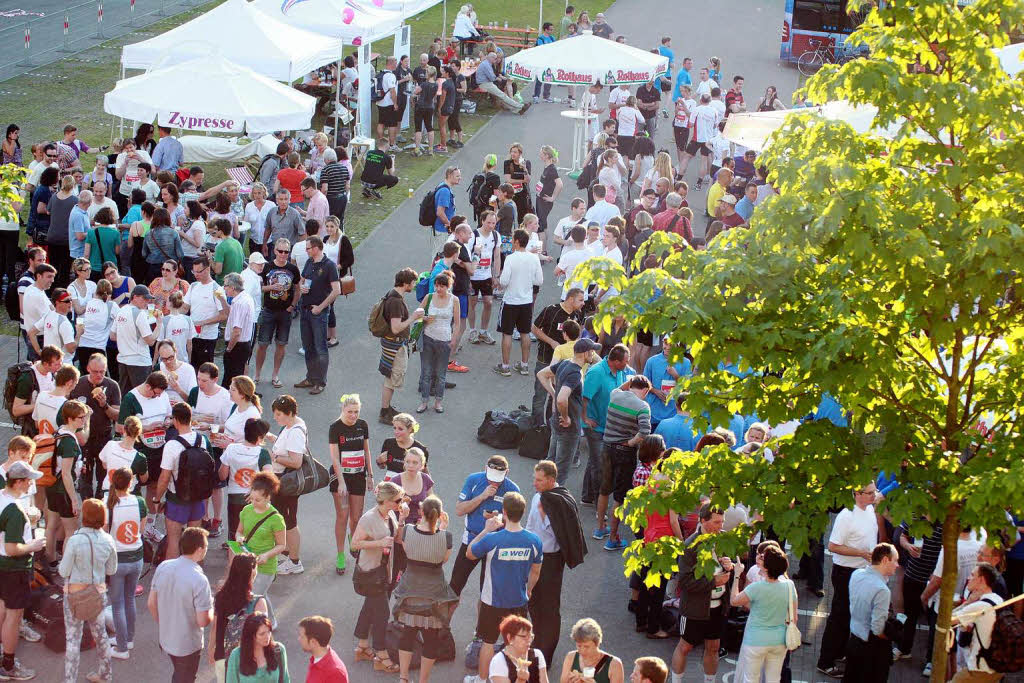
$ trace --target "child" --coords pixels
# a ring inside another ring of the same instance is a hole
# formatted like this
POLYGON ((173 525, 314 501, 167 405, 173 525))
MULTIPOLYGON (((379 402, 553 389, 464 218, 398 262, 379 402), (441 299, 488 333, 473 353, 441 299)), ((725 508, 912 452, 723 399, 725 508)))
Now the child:
POLYGON ((196 330, 189 315, 183 312, 184 303, 182 293, 178 291, 173 291, 168 298, 171 312, 163 317, 161 324, 158 341, 173 340, 178 359, 187 363, 190 357, 192 346, 192 340, 196 335, 196 330))
POLYGON ((98 457, 107 473, 103 480, 102 489, 104 493, 109 492, 113 473, 120 468, 129 468, 140 484, 146 483, 148 479, 148 466, 146 458, 136 450, 135 445, 141 436, 142 428, 141 419, 137 416, 130 416, 125 420, 123 438, 119 441, 109 441, 105 444, 98 457))
POLYGON ((269 452, 262 444, 269 430, 268 422, 258 418, 249 418, 244 425, 244 443, 230 443, 222 454, 219 475, 222 480, 227 480, 228 510, 228 530, 238 529, 239 515, 247 503, 246 499, 250 492, 253 475, 260 471, 273 472, 269 452))

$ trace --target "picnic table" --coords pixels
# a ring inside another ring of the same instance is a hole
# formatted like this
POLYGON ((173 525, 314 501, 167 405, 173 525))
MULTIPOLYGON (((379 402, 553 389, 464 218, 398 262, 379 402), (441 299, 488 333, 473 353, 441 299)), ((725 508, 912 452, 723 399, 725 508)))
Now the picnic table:
POLYGON ((461 42, 480 44, 492 39, 495 44, 504 48, 525 49, 535 46, 539 30, 529 26, 524 28, 481 25, 475 25, 478 31, 489 34, 489 38, 478 40, 469 40, 461 42))

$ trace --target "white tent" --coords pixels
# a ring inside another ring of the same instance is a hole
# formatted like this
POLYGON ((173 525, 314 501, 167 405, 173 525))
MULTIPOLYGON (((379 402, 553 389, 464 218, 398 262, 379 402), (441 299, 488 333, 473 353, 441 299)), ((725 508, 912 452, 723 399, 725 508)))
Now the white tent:
MULTIPOLYGON (((122 67, 130 69, 145 69, 151 67, 167 54, 179 59, 206 53, 210 49, 202 44, 216 45, 222 55, 236 64, 247 67, 274 80, 293 82, 318 67, 337 61, 341 57, 342 42, 338 39, 300 29, 263 12, 244 0, 229 0, 193 20, 145 41, 125 46, 122 51, 122 67)), ((194 74, 194 81, 205 78, 205 69, 199 66, 194 74)))
POLYGON ((181 129, 223 132, 260 132, 303 129, 310 127, 317 99, 216 55, 208 55, 179 62, 167 60, 145 74, 118 81, 114 89, 104 95, 104 109, 107 113, 130 120, 150 122, 156 118, 160 125, 181 129))
POLYGON ((538 79, 543 83, 563 85, 587 85, 596 81, 608 86, 645 83, 666 72, 668 68, 668 57, 585 33, 580 37, 551 43, 520 51, 505 58, 505 74, 518 80, 531 81, 538 79))
POLYGON ((365 43, 393 34, 399 29, 406 14, 399 10, 379 8, 370 0, 355 1, 351 0, 254 0, 253 5, 276 20, 296 28, 340 39, 346 44, 365 43))
POLYGON ((1021 71, 1024 71, 1024 43, 1017 43, 994 50, 1003 68, 1013 77, 1017 76, 1021 71))

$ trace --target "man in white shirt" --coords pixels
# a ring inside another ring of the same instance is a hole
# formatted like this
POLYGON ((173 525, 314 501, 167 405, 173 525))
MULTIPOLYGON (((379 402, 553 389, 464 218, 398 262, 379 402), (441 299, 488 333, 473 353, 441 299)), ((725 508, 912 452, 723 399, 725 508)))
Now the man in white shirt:
POLYGON ((40 263, 35 268, 33 284, 25 289, 21 304, 22 320, 22 330, 28 350, 28 361, 38 360, 42 339, 36 330, 36 325, 52 308, 50 301, 45 292, 52 286, 56 272, 55 268, 45 263, 40 263))
POLYGON ((226 320, 228 316, 228 306, 223 289, 211 277, 211 266, 208 256, 202 255, 195 259, 192 265, 193 274, 196 279, 190 287, 184 298, 185 312, 189 314, 195 326, 200 327, 200 332, 192 341, 192 353, 190 361, 193 368, 198 368, 204 363, 213 361, 216 344, 219 337, 219 323, 226 320))
POLYGON ((232 299, 224 334, 226 345, 223 361, 224 369, 222 385, 228 389, 234 377, 245 374, 245 370, 251 351, 253 328, 256 319, 254 301, 250 294, 246 291, 242 276, 238 273, 230 273, 224 277, 224 287, 226 294, 232 299))
MULTIPOLYGON (((46 313, 35 325, 36 334, 30 336, 30 341, 37 343, 37 334, 42 334, 43 345, 59 347, 64 355, 64 363, 71 363, 81 336, 84 331, 84 322, 80 321, 75 328, 67 317, 72 308, 72 298, 66 289, 56 288, 53 293, 53 301, 54 309, 46 313)), ((41 352, 41 346, 34 349, 37 354, 41 352)))
POLYGON ((257 322, 262 309, 262 280, 261 275, 267 262, 262 253, 258 251, 253 251, 248 258, 248 267, 241 272, 245 290, 252 297, 257 322))
POLYGON ((700 72, 700 80, 696 86, 694 92, 695 97, 699 100, 705 94, 710 97, 712 89, 719 87, 717 82, 709 78, 709 70, 706 68, 702 68, 700 72))
POLYGON ((721 90, 718 86, 711 89, 711 101, 710 105, 719 113, 719 121, 724 120, 727 115, 727 110, 726 105, 722 98, 721 90))
POLYGON ((854 490, 855 505, 840 512, 835 520, 828 544, 828 549, 832 554, 831 582, 833 587, 833 600, 822 638, 817 666, 817 670, 834 678, 839 671, 835 661, 844 655, 850 634, 850 607, 849 582, 854 571, 869 564, 873 550, 878 541, 878 525, 873 505, 878 490, 873 482, 854 490))
POLYGON ((701 157, 698 173, 698 190, 702 182, 711 183, 710 170, 710 164, 712 151, 710 141, 714 135, 721 115, 717 109, 711 105, 711 95, 707 94, 700 97, 700 103, 694 112, 695 141, 701 157))
POLYGON ((90 223, 94 224, 96 215, 101 208, 110 208, 114 214, 115 220, 119 219, 120 215, 117 205, 110 197, 106 196, 107 188, 105 182, 99 181, 94 183, 93 188, 93 203, 88 207, 87 211, 90 223))
POLYGON ((585 245, 587 230, 581 226, 575 226, 570 231, 569 235, 571 242, 564 250, 554 271, 556 277, 564 277, 564 283, 560 299, 564 301, 569 290, 575 287, 583 290, 585 302, 587 298, 586 283, 577 282, 572 279, 573 272, 578 265, 593 256, 585 245))
POLYGON ((386 61, 386 69, 378 76, 383 96, 377 103, 378 111, 378 137, 382 144, 382 149, 394 152, 399 150, 396 145, 397 134, 399 121, 399 99, 397 93, 397 79, 394 73, 397 63, 395 56, 389 56, 386 61))
POLYGON ((608 103, 610 114, 614 119, 617 115, 617 110, 621 107, 625 106, 630 95, 628 84, 621 84, 610 91, 608 103))
POLYGON ((559 221, 554 230, 552 237, 554 243, 561 246, 563 252, 567 247, 571 247, 571 240, 568 235, 572 228, 584 220, 585 213, 587 209, 585 200, 578 197, 571 201, 570 214, 559 221))
POLYGON ((156 341, 163 310, 152 304, 155 299, 146 285, 136 285, 132 291, 129 302, 119 310, 110 333, 110 339, 117 344, 117 361, 119 365, 119 383, 123 394, 144 383, 154 367, 150 348, 156 341))
POLYGON ((543 282, 543 273, 538 255, 526 250, 530 239, 529 232, 518 228, 513 234, 514 251, 506 257, 500 277, 500 283, 504 290, 503 300, 497 330, 502 334, 501 347, 503 361, 494 367, 495 372, 506 377, 511 376, 513 368, 509 366, 513 329, 517 330, 520 334, 522 361, 516 363, 514 369, 524 376, 530 375, 529 358, 531 340, 529 336, 533 319, 533 303, 539 287, 543 282))
POLYGON ((967 672, 979 672, 990 676, 964 676, 962 680, 998 680, 1002 676, 992 669, 981 652, 982 645, 987 642, 990 646, 997 616, 993 606, 1001 604, 1004 600, 996 591, 996 586, 999 580, 999 573, 993 565, 982 562, 975 567, 966 583, 966 588, 974 599, 953 611, 953 625, 959 628, 960 633, 968 632, 972 634, 969 647, 958 646, 958 657, 967 672))
POLYGON ((612 217, 622 215, 618 206, 605 200, 606 194, 606 188, 601 184, 595 184, 592 189, 593 196, 595 200, 594 205, 589 208, 584 216, 587 222, 596 222, 602 229, 612 217))
POLYGON ((165 522, 167 534, 167 560, 177 558, 179 554, 179 543, 184 526, 195 527, 199 526, 206 509, 206 500, 198 501, 183 501, 176 495, 175 482, 179 475, 179 459, 185 448, 181 441, 194 445, 198 442, 200 446, 209 450, 210 446, 205 436, 192 430, 192 410, 190 405, 184 402, 173 405, 171 412, 173 425, 178 432, 178 437, 167 441, 163 448, 160 465, 160 473, 155 497, 158 501, 163 499, 165 492, 167 497, 162 506, 165 513, 165 522))
POLYGON ((467 247, 476 266, 470 277, 471 288, 468 305, 467 324, 469 330, 468 342, 472 344, 481 343, 492 346, 497 342, 488 334, 493 298, 493 288, 501 274, 500 237, 496 231, 497 216, 493 210, 485 210, 480 217, 480 228, 474 232, 467 247), (476 305, 478 297, 482 298, 483 304, 480 329, 476 327, 476 305))

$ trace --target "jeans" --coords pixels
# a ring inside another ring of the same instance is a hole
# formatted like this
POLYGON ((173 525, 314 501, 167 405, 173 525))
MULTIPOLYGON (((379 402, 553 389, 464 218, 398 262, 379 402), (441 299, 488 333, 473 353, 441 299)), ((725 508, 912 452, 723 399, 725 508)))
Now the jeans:
POLYGON ((549 365, 537 359, 534 369, 534 392, 531 407, 531 413, 533 420, 534 426, 541 426, 546 423, 545 411, 545 407, 550 395, 547 392, 536 378, 538 372, 549 365))
MULTIPOLYGON (((64 683, 75 683, 78 679, 78 672, 80 657, 80 650, 84 627, 87 621, 75 619, 71 613, 70 600, 64 599, 63 607, 66 636, 66 644, 64 674, 64 683)), ((105 628, 103 610, 95 617, 87 622, 96 644, 97 651, 100 657, 100 666, 97 672, 101 680, 112 681, 111 668, 111 651, 105 628)), ((131 592, 134 596, 134 584, 131 592)))
POLYGON ((422 400, 426 403, 432 394, 440 402, 444 395, 447 368, 450 351, 450 342, 436 340, 424 333, 420 336, 421 346, 421 366, 419 382, 419 390, 422 400))
POLYGON ((543 96, 545 99, 549 99, 551 94, 551 84, 549 83, 543 84, 543 88, 540 80, 535 79, 535 83, 534 87, 533 96, 535 98, 540 96, 543 89, 543 96))
POLYGON ((359 613, 355 627, 354 634, 357 639, 365 639, 369 637, 373 650, 384 650, 386 642, 386 630, 390 614, 389 601, 387 593, 364 598, 363 605, 359 613))
POLYGON ((596 502, 599 495, 602 475, 601 468, 603 432, 585 426, 583 436, 587 444, 588 454, 588 459, 581 490, 581 500, 590 503, 596 502))
POLYGON ((336 196, 328 197, 327 198, 329 206, 330 215, 337 217, 339 219, 341 227, 344 228, 344 219, 348 201, 347 194, 343 193, 336 196))
POLYGON ((310 307, 303 307, 300 320, 300 329, 307 372, 306 380, 315 385, 326 385, 326 380, 329 361, 327 342, 328 317, 329 313, 326 309, 315 315, 310 307))
POLYGON ((755 646, 743 644, 740 650, 737 670, 743 669, 743 681, 761 681, 763 672, 765 683, 776 683, 780 681, 782 668, 787 652, 785 645, 767 646, 755 646))
POLYGON ((581 435, 577 426, 573 424, 569 429, 553 428, 549 444, 547 459, 555 463, 557 470, 557 481, 559 485, 564 485, 567 480, 572 461, 577 451, 581 435))
POLYGON ((821 669, 827 669, 833 666, 836 660, 845 654, 847 643, 850 639, 850 616, 849 583, 854 569, 833 564, 831 574, 831 580, 833 588, 833 597, 828 617, 822 638, 817 666, 821 669))
MULTIPOLYGON (((25 330, 21 330, 22 338, 26 347, 27 357, 27 361, 35 361, 39 360, 39 356, 35 352, 29 340, 28 334, 25 330)), ((43 346, 43 338, 41 335, 37 335, 37 342, 41 349, 43 346)), ((17 286, 15 282, 13 286, 17 286)))
POLYGON ((143 559, 128 563, 119 563, 117 570, 110 580, 108 596, 112 609, 118 651, 127 651, 127 643, 134 641, 136 614, 135 589, 143 566, 143 559))
POLYGON ((196 679, 203 649, 199 649, 193 653, 183 656, 168 655, 172 662, 173 669, 171 683, 194 683, 196 679))
POLYGON ((253 582, 253 595, 259 595, 266 596, 272 583, 273 583, 276 577, 276 574, 257 573, 257 574, 253 582))
POLYGON ((902 638, 897 644, 898 649, 903 653, 911 653, 918 621, 924 610, 920 598, 927 584, 904 575, 903 586, 903 603, 906 616, 902 638))

